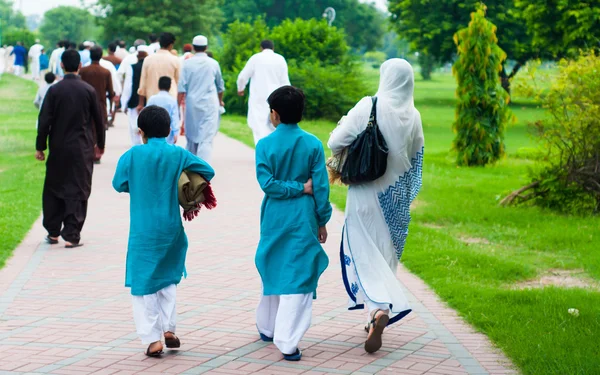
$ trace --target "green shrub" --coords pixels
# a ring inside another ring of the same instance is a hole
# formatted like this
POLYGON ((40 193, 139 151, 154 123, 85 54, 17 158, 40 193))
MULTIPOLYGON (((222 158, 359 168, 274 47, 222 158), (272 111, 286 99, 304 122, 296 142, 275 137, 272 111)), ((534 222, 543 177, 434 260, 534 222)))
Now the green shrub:
POLYGON ((246 114, 247 110, 248 94, 241 98, 237 93, 237 78, 247 61, 251 56, 259 51, 260 42, 268 36, 269 30, 263 19, 259 18, 251 24, 237 21, 229 25, 227 32, 223 36, 223 47, 215 52, 215 58, 218 60, 221 67, 226 87, 225 88, 224 99, 229 113, 246 114))
POLYGON ((378 69, 381 65, 387 58, 387 56, 385 52, 379 51, 372 51, 365 53, 362 60, 368 63, 374 68, 378 69))
POLYGON ((500 49, 496 35, 496 27, 485 18, 485 6, 480 6, 478 10, 471 14, 471 21, 466 29, 460 30, 454 37, 458 52, 458 58, 453 67, 453 72, 458 82, 457 95, 456 120, 453 125, 456 136, 452 147, 458 152, 457 161, 458 165, 474 166, 497 162, 505 153, 504 138, 504 128, 513 116, 508 107, 509 97, 500 85, 499 73, 502 68, 502 63, 506 58, 506 54, 500 49))
POLYGON ((324 118, 336 121, 351 108, 366 94, 366 90, 364 81, 361 75, 353 74, 354 68, 349 71, 347 67, 341 66, 323 66, 317 62, 307 62, 299 65, 293 60, 290 65, 290 79, 294 86, 301 88, 304 92, 307 98, 306 102, 305 115, 306 119, 313 119, 324 118))
MULTIPOLYGON (((531 83, 539 88, 531 90, 533 96, 539 99, 549 115, 531 125, 541 145, 541 150, 545 155, 543 162, 531 172, 532 183, 524 188, 520 189, 505 199, 506 203, 532 201, 538 205, 566 213, 587 214, 600 212, 600 102, 599 98, 600 88, 600 58, 592 53, 571 61, 564 60, 560 62, 558 74, 547 90, 546 85, 538 85, 532 78, 531 83)), ((535 70, 530 75, 535 76, 535 70)))
POLYGON ((14 27, 10 27, 2 32, 2 43, 8 45, 15 45, 19 41, 23 42, 24 46, 28 48, 35 44, 36 34, 27 29, 23 29, 14 27))
POLYGON ((287 20, 270 30, 262 18, 250 24, 237 21, 229 25, 228 31, 223 35, 223 48, 216 52, 215 56, 221 65, 226 86, 224 98, 229 113, 247 114, 247 95, 242 98, 237 95, 237 77, 249 58, 259 51, 260 40, 268 38, 274 40, 276 52, 282 54, 288 62, 290 80, 293 85, 303 89, 307 97, 307 105, 305 114, 306 118, 325 118, 337 120, 351 108, 366 92, 362 71, 350 53, 343 31, 334 27, 329 27, 324 20, 287 20))

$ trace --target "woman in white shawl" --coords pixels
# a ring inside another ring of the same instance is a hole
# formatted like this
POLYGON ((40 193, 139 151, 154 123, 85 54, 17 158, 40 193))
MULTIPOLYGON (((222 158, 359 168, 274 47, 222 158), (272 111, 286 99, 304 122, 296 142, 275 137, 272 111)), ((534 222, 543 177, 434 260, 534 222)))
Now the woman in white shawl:
MULTIPOLYGON (((382 64, 379 89, 377 93, 377 122, 389 148, 387 170, 383 176, 372 182, 350 186, 347 194, 346 219, 340 253, 344 285, 349 296, 349 310, 364 309, 365 304, 369 312, 370 321, 366 328, 368 336, 365 346, 366 352, 373 353, 382 347, 382 334, 385 327, 400 320, 411 311, 396 275, 397 267, 405 245, 410 219, 410 206, 421 188, 424 139, 420 114, 413 104, 414 75, 411 65, 404 59, 391 59, 382 64)), ((372 106, 372 97, 365 97, 353 108, 331 135, 328 145, 335 155, 347 147, 366 129, 372 106)))

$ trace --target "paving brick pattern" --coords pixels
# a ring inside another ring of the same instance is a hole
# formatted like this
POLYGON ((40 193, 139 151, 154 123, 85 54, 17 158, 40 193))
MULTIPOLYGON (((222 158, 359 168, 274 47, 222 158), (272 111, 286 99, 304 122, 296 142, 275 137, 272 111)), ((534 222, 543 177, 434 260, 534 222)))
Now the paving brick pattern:
POLYGON ((296 363, 285 362, 277 349, 258 340, 254 314, 260 292, 260 280, 254 265, 254 255, 259 236, 259 212, 262 195, 254 179, 253 150, 219 134, 215 143, 214 166, 217 172, 214 185, 219 205, 216 210, 204 212, 186 228, 190 244, 187 263, 188 277, 178 288, 178 332, 183 344, 181 350, 167 352, 161 359, 145 358, 142 346, 135 333, 129 291, 123 286, 129 215, 129 196, 112 191, 111 182, 118 157, 128 148, 129 140, 124 115, 119 116, 116 127, 108 132, 108 148, 102 164, 96 168, 87 222, 83 234, 84 247, 70 250, 61 245, 51 246, 41 243, 45 234, 39 219, 0 275, 0 374, 163 374, 167 373, 198 374, 439 374, 517 374, 510 362, 481 335, 465 324, 457 314, 442 303, 422 281, 400 266, 398 275, 413 306, 413 313, 385 332, 383 349, 372 356, 363 351, 365 313, 346 311, 347 298, 340 278, 339 245, 343 214, 336 210, 329 226, 330 236, 326 249, 331 262, 321 281, 314 307, 313 325, 300 345, 304 352, 303 361, 296 363))

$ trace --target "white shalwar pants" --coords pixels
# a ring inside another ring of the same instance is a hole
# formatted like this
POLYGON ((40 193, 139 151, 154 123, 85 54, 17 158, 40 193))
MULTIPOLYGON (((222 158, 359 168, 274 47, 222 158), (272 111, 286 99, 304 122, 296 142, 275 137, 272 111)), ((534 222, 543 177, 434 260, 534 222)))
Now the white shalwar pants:
POLYGON ((24 67, 19 65, 14 65, 14 69, 13 71, 14 75, 19 76, 20 76, 24 73, 23 72, 24 67))
POLYGON ((132 145, 138 145, 142 144, 142 140, 138 130, 138 126, 137 122, 139 114, 137 108, 129 108, 128 111, 129 126, 130 134, 132 145))
POLYGON ((175 284, 171 284, 155 293, 142 296, 132 296, 133 310, 134 319, 137 333, 141 339, 143 344, 147 345, 161 340, 165 332, 170 332, 175 333, 176 325, 176 290, 177 288, 175 284))
POLYGON ((210 141, 206 141, 198 143, 194 143, 193 141, 186 137, 187 142, 186 145, 186 149, 193 154, 197 156, 208 163, 212 162, 211 161, 213 149, 213 140, 211 137, 210 141))
POLYGON ((279 295, 263 296, 257 308, 257 327, 259 332, 269 337, 273 338, 274 343, 283 354, 294 354, 298 348, 298 344, 311 325, 312 311, 313 293, 307 294, 279 295))
POLYGON ((255 128, 251 127, 253 134, 255 145, 262 139, 268 136, 275 131, 274 127, 271 123, 269 119, 268 118, 266 122, 262 125, 254 127, 255 128))
POLYGON ((32 59, 31 65, 32 79, 35 80, 39 80, 40 78, 40 70, 39 57, 36 59, 32 59))

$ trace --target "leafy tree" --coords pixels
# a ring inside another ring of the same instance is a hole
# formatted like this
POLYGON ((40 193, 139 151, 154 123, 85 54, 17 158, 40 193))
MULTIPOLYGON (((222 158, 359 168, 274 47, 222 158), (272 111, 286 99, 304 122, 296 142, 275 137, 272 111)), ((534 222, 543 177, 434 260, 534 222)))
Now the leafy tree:
POLYGON ((581 49, 600 48, 600 0, 573 1, 569 0, 515 0, 516 5, 522 12, 523 18, 533 37, 533 43, 535 47, 546 52, 552 57, 562 57, 576 54, 581 49))
POLYGON ((0 27, 2 32, 1 39, 3 44, 13 44, 12 37, 18 33, 21 33, 21 30, 26 29, 26 17, 19 11, 15 12, 13 6, 13 1, 7 0, 0 0, 0 27))
POLYGON ((88 11, 79 7, 69 6, 60 6, 49 10, 44 15, 39 30, 41 35, 44 39, 44 44, 48 47, 53 46, 58 40, 68 40, 76 42, 81 42, 85 40, 95 40, 95 20, 93 15, 88 11))
POLYGON ((226 24, 239 20, 246 21, 264 16, 268 25, 272 27, 278 25, 286 19, 294 19, 298 18, 307 19, 315 18, 321 19, 324 10, 328 7, 332 7, 337 11, 336 19, 333 25, 346 30, 346 40, 353 48, 371 50, 376 48, 380 45, 384 32, 385 16, 372 5, 361 3, 357 0, 288 0, 284 1, 266 0, 227 0, 222 8, 226 18, 226 24))
MULTIPOLYGON (((465 27, 469 21, 469 13, 476 9, 481 0, 389 0, 389 9, 392 14, 392 22, 396 30, 401 37, 411 42, 411 46, 421 54, 420 58, 425 64, 425 68, 421 67, 424 78, 430 75, 430 70, 437 63, 451 62, 455 55, 455 48, 452 37, 457 31, 465 27)), ((526 62, 539 54, 533 47, 531 37, 528 32, 520 10, 514 6, 514 0, 489 0, 486 15, 488 19, 498 27, 498 44, 516 64, 508 72, 505 60, 501 73, 502 85, 506 91, 510 93, 510 83, 512 79, 526 62)))
POLYGON ((131 42, 138 38, 146 39, 150 33, 171 32, 177 37, 178 44, 190 43, 194 36, 201 33, 208 36, 215 35, 222 23, 223 19, 220 8, 221 0, 147 0, 143 1, 131 0, 97 0, 97 8, 100 15, 98 22, 103 27, 105 40, 120 38, 131 42))
POLYGON ((498 40, 496 36, 496 26, 485 18, 485 6, 481 5, 476 11, 471 14, 471 21, 467 28, 459 31, 454 38, 457 48, 458 58, 453 67, 453 71, 458 83, 457 92, 456 120, 453 126, 456 136, 452 147, 458 152, 457 161, 458 165, 473 166, 494 163, 504 155, 504 127, 513 116, 507 106, 509 99, 507 93, 499 86, 499 73, 506 55, 498 45, 498 40))
POLYGON ((559 73, 550 80, 541 77, 544 82, 539 82, 541 76, 536 73, 537 68, 529 69, 528 84, 529 95, 537 99, 550 115, 530 124, 540 143, 540 151, 543 156, 541 164, 531 171, 532 183, 514 192, 504 199, 501 204, 521 203, 529 201, 541 206, 568 213, 587 214, 600 212, 600 107, 598 97, 600 90, 600 57, 591 53, 581 56, 575 60, 562 60, 559 64, 559 73))

